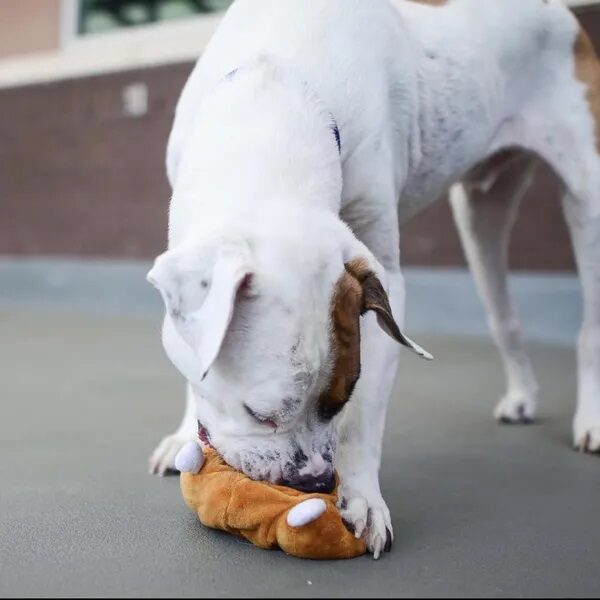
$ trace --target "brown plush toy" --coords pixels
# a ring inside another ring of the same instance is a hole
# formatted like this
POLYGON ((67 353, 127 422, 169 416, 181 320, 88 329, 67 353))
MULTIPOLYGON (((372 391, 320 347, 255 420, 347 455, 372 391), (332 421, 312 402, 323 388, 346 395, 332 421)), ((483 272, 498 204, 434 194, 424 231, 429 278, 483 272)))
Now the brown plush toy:
POLYGON ((345 526, 336 507, 337 496, 336 491, 330 494, 308 494, 286 487, 253 480, 227 465, 212 448, 203 450, 196 442, 190 442, 177 455, 176 466, 181 472, 181 489, 186 504, 194 511, 205 526, 226 531, 245 538, 257 546, 268 549, 279 548, 293 556, 315 559, 334 559, 351 558, 364 554, 366 550, 364 541, 356 538, 345 526))

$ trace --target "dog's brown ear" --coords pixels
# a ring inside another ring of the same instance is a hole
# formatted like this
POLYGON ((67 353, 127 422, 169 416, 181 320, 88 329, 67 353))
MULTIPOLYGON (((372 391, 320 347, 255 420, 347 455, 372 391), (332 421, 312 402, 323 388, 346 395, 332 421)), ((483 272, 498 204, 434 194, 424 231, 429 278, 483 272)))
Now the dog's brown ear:
POLYGON ((402 333, 393 316, 387 293, 385 291, 381 282, 373 270, 369 269, 365 260, 357 259, 345 264, 346 269, 361 285, 363 296, 361 314, 370 311, 374 311, 380 326, 388 335, 423 358, 432 360, 433 356, 412 340, 402 333))
POLYGON ((329 419, 336 415, 350 398, 360 375, 360 318, 362 306, 362 292, 359 282, 346 270, 337 281, 333 294, 331 312, 333 360, 331 379, 328 386, 322 393, 319 400, 319 413, 322 418, 329 419))
POLYGON ((403 334, 394 319, 387 295, 378 277, 368 266, 365 260, 356 259, 345 264, 345 270, 336 283, 332 300, 332 310, 331 314, 333 359, 331 380, 319 399, 319 413, 322 418, 329 419, 338 414, 350 397, 359 378, 361 365, 360 350, 360 316, 368 311, 373 311, 377 314, 378 323, 386 333, 424 358, 431 359, 432 356, 403 334))

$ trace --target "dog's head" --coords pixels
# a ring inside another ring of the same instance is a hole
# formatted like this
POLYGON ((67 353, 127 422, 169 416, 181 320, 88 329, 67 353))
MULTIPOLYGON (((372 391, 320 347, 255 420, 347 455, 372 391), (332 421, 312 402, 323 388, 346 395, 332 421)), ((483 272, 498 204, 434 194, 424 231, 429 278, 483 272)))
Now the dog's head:
POLYGON ((210 436, 210 441, 226 462, 253 478, 286 484, 306 491, 329 491, 333 484, 333 462, 336 444, 335 419, 350 399, 360 374, 360 323, 362 314, 373 310, 383 331, 400 343, 424 355, 424 351, 402 334, 395 322, 376 261, 362 244, 356 253, 327 247, 317 251, 314 247, 303 253, 283 235, 279 244, 264 247, 241 240, 182 245, 159 256, 147 278, 159 289, 167 306, 162 338, 168 356, 194 388, 198 401, 198 417, 210 436))

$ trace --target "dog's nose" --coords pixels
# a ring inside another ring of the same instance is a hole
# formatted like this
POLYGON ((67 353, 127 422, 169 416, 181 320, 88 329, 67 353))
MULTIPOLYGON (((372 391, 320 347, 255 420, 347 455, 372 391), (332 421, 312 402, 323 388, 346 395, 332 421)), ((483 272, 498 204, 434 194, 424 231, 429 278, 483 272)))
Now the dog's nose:
POLYGON ((309 493, 329 493, 333 491, 335 487, 335 478, 333 473, 328 472, 318 476, 305 476, 298 479, 282 481, 282 484, 302 492, 309 493))

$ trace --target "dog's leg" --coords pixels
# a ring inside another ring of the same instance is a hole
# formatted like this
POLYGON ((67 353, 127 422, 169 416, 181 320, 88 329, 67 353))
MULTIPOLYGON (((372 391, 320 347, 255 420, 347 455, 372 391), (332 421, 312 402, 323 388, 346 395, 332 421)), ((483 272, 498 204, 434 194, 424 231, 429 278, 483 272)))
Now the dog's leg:
POLYGON ((151 455, 149 462, 149 469, 151 474, 163 475, 169 471, 175 471, 175 458, 180 449, 187 443, 192 440, 196 439, 197 433, 197 427, 196 404, 191 386, 187 383, 186 392, 186 405, 184 415, 180 425, 174 433, 165 437, 160 443, 151 455))
POLYGON ((574 44, 574 56, 565 62, 552 61, 551 72, 561 74, 561 78, 553 87, 536 99, 522 120, 524 127, 520 137, 552 166, 564 184, 567 191, 563 204, 572 239, 581 282, 583 302, 583 320, 578 342, 578 383, 577 406, 573 424, 574 446, 582 451, 600 452, 600 101, 600 62, 588 37, 583 31, 579 31, 574 44))
MULTIPOLYGON (((356 535, 365 537, 369 550, 377 559, 382 551, 390 549, 393 537, 390 513, 380 491, 379 474, 383 437, 387 407, 396 375, 400 346, 383 332, 374 315, 367 312, 361 319, 361 375, 351 399, 340 418, 338 449, 336 455, 336 468, 340 476, 339 505, 343 518, 354 530, 356 535)), ((394 212, 379 224, 362 230, 355 229, 356 234, 370 249, 386 269, 387 291, 395 320, 401 328, 404 315, 404 282, 399 267, 399 236, 394 202, 394 212)))
POLYGON ((563 201, 564 210, 572 239, 582 288, 583 306, 583 320, 578 342, 578 383, 577 406, 573 424, 574 446, 584 452, 600 452, 600 101, 600 61, 588 36, 580 29, 576 35, 572 56, 565 54, 565 61, 558 61, 553 57, 549 69, 553 74, 551 88, 540 93, 524 113, 519 137, 529 147, 545 159, 560 177, 567 191, 563 201), (559 80, 555 81, 554 74, 559 74, 559 80))
POLYGON ((583 298, 583 320, 578 342, 578 392, 577 407, 573 425, 575 448, 585 452, 600 452, 600 194, 595 195, 595 208, 591 198, 568 193, 563 203, 567 220, 572 237, 581 282, 583 298))
MULTIPOLYGON (((353 527, 357 537, 364 535, 370 552, 377 558, 384 549, 389 550, 393 539, 393 532, 389 510, 381 494, 379 482, 379 472, 387 407, 398 366, 399 345, 381 331, 374 315, 368 314, 361 319, 361 376, 340 424, 339 445, 336 457, 336 467, 340 476, 339 504, 344 520, 353 527)), ((404 303, 404 288, 402 276, 398 270, 388 273, 388 294, 395 319, 399 322, 404 303)))
MULTIPOLYGON (((578 382, 577 407, 573 424, 574 447, 584 452, 600 452, 600 150, 596 145, 588 128, 581 128, 582 116, 574 112, 548 116, 548 122, 553 123, 560 145, 539 144, 539 151, 555 170, 565 184, 566 192, 562 203, 571 235, 582 288, 583 310, 583 320, 578 341, 578 382), (569 117, 565 123, 564 114, 569 117)), ((600 132, 600 114, 597 127, 600 132)))
POLYGON ((556 137, 560 142, 554 145, 540 144, 540 151, 561 176, 568 190, 563 202, 566 218, 571 234, 581 283, 583 300, 583 320, 578 342, 578 395, 573 427, 575 447, 584 452, 600 452, 600 102, 600 61, 588 36, 580 30, 575 45, 575 56, 577 83, 572 89, 561 87, 559 109, 564 107, 565 101, 562 96, 567 89, 574 96, 573 111, 558 110, 554 113, 558 125, 556 137), (569 134, 565 139, 560 134, 565 132, 569 134), (580 111, 574 110, 578 103, 581 107, 580 111))
POLYGON ((515 305, 510 294, 507 277, 507 247, 510 233, 519 203, 529 184, 528 165, 517 159, 517 164, 496 173, 482 168, 478 170, 477 179, 452 187, 450 195, 451 205, 467 259, 472 271, 478 290, 487 311, 490 329, 500 352, 507 379, 507 391, 494 410, 494 417, 502 422, 513 423, 531 422, 535 415, 538 386, 527 354, 515 305))

